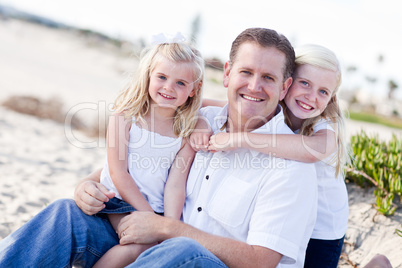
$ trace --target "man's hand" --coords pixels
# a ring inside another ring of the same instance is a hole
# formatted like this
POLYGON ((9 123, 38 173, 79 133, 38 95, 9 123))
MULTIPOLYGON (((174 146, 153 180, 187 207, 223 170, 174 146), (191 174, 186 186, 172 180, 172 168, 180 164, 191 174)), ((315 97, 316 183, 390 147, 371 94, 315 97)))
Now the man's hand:
POLYGON ((76 186, 74 195, 74 199, 77 205, 85 214, 89 215, 93 215, 97 213, 105 207, 104 203, 110 200, 109 199, 114 197, 115 193, 109 192, 107 188, 103 185, 97 182, 93 181, 84 180, 76 186))
POLYGON ((156 214, 152 212, 141 211, 136 211, 123 218, 118 226, 117 231, 120 238, 120 244, 123 245, 135 243, 138 244, 149 244, 156 243, 165 239, 161 234, 161 230, 166 226, 166 222, 171 219, 167 217, 163 217, 156 214))

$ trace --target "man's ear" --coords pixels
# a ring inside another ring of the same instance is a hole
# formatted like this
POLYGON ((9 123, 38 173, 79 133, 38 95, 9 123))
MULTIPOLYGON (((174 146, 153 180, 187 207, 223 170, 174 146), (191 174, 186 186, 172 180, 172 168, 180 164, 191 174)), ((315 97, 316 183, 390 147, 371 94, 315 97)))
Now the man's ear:
POLYGON ((229 81, 229 76, 231 69, 231 63, 228 61, 227 61, 224 66, 224 72, 223 83, 224 87, 228 87, 229 81))
POLYGON ((284 99, 293 81, 293 79, 294 78, 290 77, 286 79, 283 84, 283 87, 280 93, 280 97, 279 99, 280 101, 284 99))

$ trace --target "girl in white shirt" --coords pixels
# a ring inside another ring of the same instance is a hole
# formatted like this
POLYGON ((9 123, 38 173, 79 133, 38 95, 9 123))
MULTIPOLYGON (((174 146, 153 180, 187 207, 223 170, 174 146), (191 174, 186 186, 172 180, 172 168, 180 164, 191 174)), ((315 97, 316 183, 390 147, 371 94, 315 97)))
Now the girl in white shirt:
MULTIPOLYGON (((251 149, 278 157, 288 159, 311 163, 315 163, 317 172, 318 192, 318 207, 316 224, 306 252, 305 267, 336 267, 340 256, 348 219, 348 199, 343 170, 345 163, 349 161, 349 157, 345 142, 344 131, 344 118, 338 103, 337 93, 341 82, 341 71, 339 63, 335 54, 327 48, 316 45, 306 45, 296 49, 296 68, 293 78, 293 82, 283 102, 286 122, 291 129, 299 135, 278 135, 247 133, 219 133, 210 137, 208 150, 215 151, 225 151, 241 147, 251 149)), ((204 105, 221 104, 211 101, 203 101, 204 105)))
MULTIPOLYGON (((173 41, 163 40, 160 44, 154 46, 145 53, 141 58, 136 75, 119 95, 115 102, 114 113, 109 122, 107 142, 107 160, 101 175, 101 182, 111 191, 115 193, 115 197, 105 204, 105 208, 95 216, 107 217, 116 231, 122 217, 136 210, 141 211, 150 211, 177 219, 181 218, 184 202, 187 177, 195 153, 188 144, 186 139, 191 133, 197 121, 198 111, 201 105, 201 91, 204 72, 204 62, 199 52, 191 46, 181 41, 173 41)), ((152 245, 130 244, 132 245, 117 245, 110 249, 93 267, 123 267, 133 262, 140 253, 152 245)))

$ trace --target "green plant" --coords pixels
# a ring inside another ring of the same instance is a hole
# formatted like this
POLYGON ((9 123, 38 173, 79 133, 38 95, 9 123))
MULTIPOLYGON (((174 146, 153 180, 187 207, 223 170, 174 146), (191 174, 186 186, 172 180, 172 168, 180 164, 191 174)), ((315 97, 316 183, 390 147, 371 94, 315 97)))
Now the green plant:
POLYGON ((374 185, 377 188, 373 191, 376 197, 376 206, 378 211, 383 214, 388 216, 393 214, 397 207, 393 202, 396 197, 402 198, 402 171, 401 167, 402 163, 401 159, 402 149, 402 140, 393 135, 392 139, 387 143, 378 139, 378 136, 370 137, 363 131, 357 135, 351 137, 351 146, 354 154, 354 158, 351 166, 347 167, 346 172, 346 176, 352 181, 362 187, 369 187, 374 185))
POLYGON ((396 229, 395 231, 397 235, 401 236, 402 238, 402 230, 396 229))

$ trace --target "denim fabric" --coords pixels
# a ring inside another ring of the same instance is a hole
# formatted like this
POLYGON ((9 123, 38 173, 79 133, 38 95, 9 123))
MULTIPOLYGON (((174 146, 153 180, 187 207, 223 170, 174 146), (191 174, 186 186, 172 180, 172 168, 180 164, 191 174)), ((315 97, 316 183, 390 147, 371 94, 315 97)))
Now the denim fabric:
POLYGON ((145 251, 139 256, 135 262, 127 267, 133 268, 138 267, 146 268, 153 267, 151 268, 167 267, 171 268, 175 267, 186 268, 194 267, 201 268, 228 267, 214 255, 193 239, 182 237, 178 237, 167 240, 145 251))
POLYGON ((339 260, 343 244, 344 237, 340 238, 342 239, 330 240, 310 239, 306 252, 305 262, 304 267, 307 268, 336 268, 339 260))
POLYGON ((135 209, 128 203, 118 198, 114 197, 105 203, 105 208, 98 213, 103 214, 116 214, 127 213, 135 211, 135 209))
MULTIPOLYGON (((117 235, 108 220, 99 217, 86 215, 78 208, 73 200, 67 199, 62 199, 51 204, 19 229, 0 242, 0 267, 73 267, 92 267, 104 253, 119 242, 117 235)), ((214 255, 192 239, 179 237, 167 240, 141 254, 135 263, 131 264, 130 267, 227 267, 214 255)))
POLYGON ((107 219, 103 219, 99 217, 86 215, 78 208, 73 200, 67 199, 62 199, 51 204, 33 218, 19 229, 4 239, 0 243, 0 267, 73 267, 92 267, 99 258, 109 249, 119 242, 117 235, 107 219))

